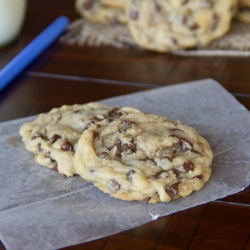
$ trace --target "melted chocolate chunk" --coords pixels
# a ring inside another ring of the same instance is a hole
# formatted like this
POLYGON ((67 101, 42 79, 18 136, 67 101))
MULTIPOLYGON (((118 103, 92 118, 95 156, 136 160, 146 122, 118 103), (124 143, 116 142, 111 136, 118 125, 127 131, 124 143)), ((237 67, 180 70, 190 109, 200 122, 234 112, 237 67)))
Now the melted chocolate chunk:
POLYGON ((102 152, 100 155, 101 158, 106 158, 110 155, 106 152, 102 152))
POLYGON ((112 117, 117 117, 118 118, 123 115, 122 112, 119 112, 119 108, 114 108, 110 111, 109 112, 109 116, 112 117))
POLYGON ((164 179, 168 177, 168 172, 166 171, 161 171, 157 173, 154 175, 154 178, 159 179, 164 179))
POLYGON ((157 165, 155 161, 152 159, 147 157, 144 159, 139 159, 139 161, 150 161, 154 163, 156 165, 157 165))
POLYGON ((51 170, 54 170, 52 171, 58 172, 58 167, 56 162, 55 165, 51 170))
POLYGON ((185 172, 188 173, 189 171, 193 171, 195 167, 194 168, 194 164, 190 161, 185 161, 182 166, 185 172))
POLYGON ((139 16, 139 14, 137 10, 132 9, 129 11, 129 15, 130 19, 135 20, 137 20, 139 16))
POLYGON ((131 169, 132 170, 129 170, 126 174, 128 180, 131 181, 132 180, 132 176, 135 172, 135 171, 131 169))
POLYGON ((180 173, 177 169, 173 168, 172 170, 173 172, 176 176, 177 177, 179 177, 180 173))
POLYGON ((199 29, 199 25, 196 23, 195 23, 188 28, 193 31, 199 29))
POLYGON ((61 147, 62 150, 65 151, 73 151, 73 145, 69 142, 67 141, 63 143, 61 147))
POLYGON ((41 143, 39 143, 38 146, 38 150, 39 152, 43 152, 43 150, 41 146, 41 143))
POLYGON ((53 143, 57 141, 57 140, 61 138, 61 136, 57 134, 55 134, 55 136, 54 134, 50 140, 51 143, 53 143))
POLYGON ((84 129, 84 131, 88 129, 92 124, 93 123, 87 123, 84 129))
POLYGON ((93 135, 94 140, 99 140, 101 138, 99 133, 98 132, 94 132, 93 135))
POLYGON ((114 178, 109 180, 107 185, 110 190, 114 192, 119 190, 120 189, 120 185, 114 178))
POLYGON ((150 201, 151 197, 147 197, 142 200, 141 201, 141 202, 146 203, 148 203, 150 201))
POLYGON ((198 175, 196 176, 195 177, 195 178, 202 179, 203 179, 203 176, 202 175, 198 175))
POLYGON ((98 121, 96 122, 101 121, 104 119, 101 119, 95 116, 94 118, 93 116, 94 121, 98 121))
POLYGON ((192 148, 192 144, 188 141, 186 139, 180 138, 180 149, 183 150, 191 150, 192 148))
POLYGON ((173 159, 167 156, 164 156, 160 158, 162 159, 166 159, 171 162, 173 161, 173 159))
POLYGON ((127 129, 131 128, 133 124, 136 124, 133 122, 128 120, 124 120, 122 121, 126 128, 127 129))
POLYGON ((179 186, 179 182, 175 182, 177 183, 174 183, 167 187, 166 190, 167 194, 172 198, 178 193, 179 186))
POLYGON ((94 2, 93 0, 90 0, 88 1, 83 4, 83 8, 86 10, 88 10, 92 9, 94 2))
POLYGON ((136 145, 133 141, 129 143, 128 146, 134 153, 137 149, 137 146, 136 145))

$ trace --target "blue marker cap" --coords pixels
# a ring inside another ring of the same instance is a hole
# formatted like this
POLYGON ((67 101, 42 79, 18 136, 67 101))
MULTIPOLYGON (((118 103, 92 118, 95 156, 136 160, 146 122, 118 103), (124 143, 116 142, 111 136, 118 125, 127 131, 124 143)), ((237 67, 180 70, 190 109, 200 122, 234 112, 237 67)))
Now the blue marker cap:
POLYGON ((4 88, 19 74, 34 60, 50 45, 64 32, 67 27, 69 23, 69 19, 64 16, 60 16, 53 22, 43 31, 29 44, 15 57, 0 71, 0 92, 4 88))

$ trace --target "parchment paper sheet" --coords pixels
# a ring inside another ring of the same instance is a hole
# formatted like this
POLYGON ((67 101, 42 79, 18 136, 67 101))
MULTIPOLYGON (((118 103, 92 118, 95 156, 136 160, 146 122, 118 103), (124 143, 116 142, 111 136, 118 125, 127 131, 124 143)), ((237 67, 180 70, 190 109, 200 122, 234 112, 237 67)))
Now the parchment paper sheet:
POLYGON ((154 113, 165 116, 171 119, 177 119, 197 129, 199 133, 208 140, 215 155, 212 167, 212 177, 203 189, 185 198, 181 198, 170 203, 149 204, 121 201, 101 192, 91 184, 86 182, 78 176, 71 178, 66 178, 35 163, 32 154, 26 151, 18 133, 19 127, 25 122, 34 118, 32 117, 0 123, 0 233, 0 238, 7 249, 37 249, 55 249, 77 244, 117 233, 146 223, 154 219, 152 215, 163 216, 220 198, 224 197, 242 190, 248 186, 250 178, 250 113, 237 100, 215 81, 208 79, 200 81, 161 88, 113 98, 102 101, 105 105, 120 106, 126 105, 133 106, 147 112, 154 113))

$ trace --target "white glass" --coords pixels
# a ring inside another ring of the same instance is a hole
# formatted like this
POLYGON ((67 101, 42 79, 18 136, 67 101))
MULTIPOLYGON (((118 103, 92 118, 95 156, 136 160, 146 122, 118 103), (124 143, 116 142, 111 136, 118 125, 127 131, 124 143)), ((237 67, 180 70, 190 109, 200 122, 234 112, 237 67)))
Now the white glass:
POLYGON ((26 11, 27 0, 0 0, 0 47, 1 47, 13 41, 19 34, 21 30, 24 19, 24 18, 26 11))

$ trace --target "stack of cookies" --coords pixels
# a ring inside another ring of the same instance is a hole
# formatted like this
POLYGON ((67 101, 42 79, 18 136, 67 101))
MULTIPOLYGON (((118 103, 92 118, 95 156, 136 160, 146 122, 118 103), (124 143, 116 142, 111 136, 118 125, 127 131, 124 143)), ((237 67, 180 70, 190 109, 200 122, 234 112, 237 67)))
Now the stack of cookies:
POLYGON ((122 200, 146 202, 146 203, 169 202, 176 198, 188 196, 194 191, 200 190, 208 180, 211 174, 212 152, 207 141, 192 128, 177 121, 171 121, 164 117, 153 114, 144 113, 137 109, 130 107, 113 108, 99 103, 90 103, 83 105, 63 106, 59 108, 54 108, 49 113, 39 115, 34 121, 23 124, 19 131, 27 150, 35 154, 35 161, 42 165, 58 172, 68 177, 79 175, 86 180, 92 183, 105 193, 122 200))
POLYGON ((250 22, 249 12, 250 6, 250 0, 76 0, 76 9, 79 14, 91 22, 97 22, 107 24, 118 24, 127 25, 132 36, 136 43, 144 49, 160 52, 166 52, 207 46, 213 41, 224 36, 230 29, 233 17, 234 18, 244 22, 250 22))

